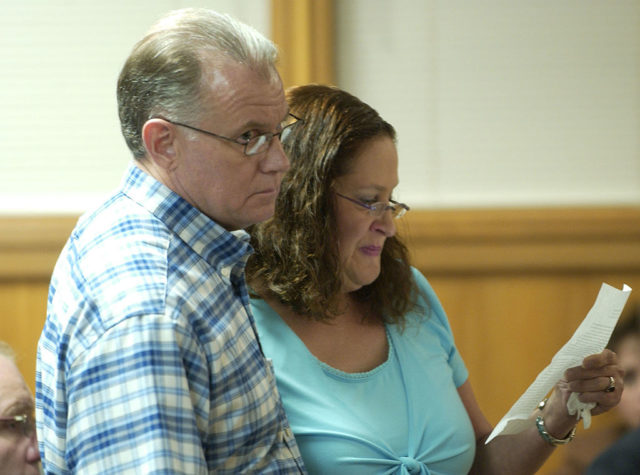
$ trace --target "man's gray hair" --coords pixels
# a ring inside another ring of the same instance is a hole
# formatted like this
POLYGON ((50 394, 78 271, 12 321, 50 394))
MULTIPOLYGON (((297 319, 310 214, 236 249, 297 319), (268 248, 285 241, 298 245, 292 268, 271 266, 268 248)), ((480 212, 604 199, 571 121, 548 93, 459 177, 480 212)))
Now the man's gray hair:
POLYGON ((203 69, 202 65, 205 60, 221 67, 230 61, 245 65, 268 78, 276 72, 275 66, 278 55, 275 45, 253 28, 236 20, 228 15, 205 9, 188 8, 171 12, 159 20, 134 47, 120 74, 117 91, 119 116, 125 141, 136 159, 141 159, 147 154, 142 138, 142 127, 149 118, 160 116, 173 121, 186 122, 200 121, 206 111, 202 108, 203 99, 209 91, 202 87, 203 69))

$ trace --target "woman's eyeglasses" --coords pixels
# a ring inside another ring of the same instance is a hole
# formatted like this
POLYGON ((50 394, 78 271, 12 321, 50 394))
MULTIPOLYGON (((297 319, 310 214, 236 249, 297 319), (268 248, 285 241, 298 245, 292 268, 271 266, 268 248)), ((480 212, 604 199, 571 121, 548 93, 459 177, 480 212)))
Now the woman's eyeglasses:
POLYGON ((356 204, 367 209, 370 215, 377 218, 381 217, 389 209, 394 218, 399 218, 405 215, 410 208, 405 204, 391 200, 388 202, 377 202, 369 204, 349 197, 337 192, 334 193, 339 196, 356 204))

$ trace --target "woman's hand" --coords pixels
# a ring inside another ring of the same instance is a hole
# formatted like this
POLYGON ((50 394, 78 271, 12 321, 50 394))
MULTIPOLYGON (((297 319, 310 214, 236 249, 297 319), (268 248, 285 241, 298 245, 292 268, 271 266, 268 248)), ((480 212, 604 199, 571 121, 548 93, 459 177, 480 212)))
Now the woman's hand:
POLYGON ((576 416, 568 413, 567 402, 572 392, 576 392, 580 401, 586 403, 597 403, 591 411, 591 415, 597 415, 605 412, 617 405, 620 400, 623 389, 623 380, 624 372, 619 364, 617 354, 606 348, 603 352, 586 357, 583 361, 581 366, 572 367, 565 371, 564 378, 557 383, 553 392, 543 411, 544 420, 548 431, 557 438, 563 438, 577 423, 576 416), (607 391, 611 384, 611 378, 613 378, 613 390, 607 391))
POLYGON ((610 350, 606 349, 602 352, 585 358, 581 366, 568 369, 564 374, 567 387, 566 399, 573 392, 579 393, 578 399, 585 403, 593 402, 597 405, 591 410, 591 415, 597 415, 605 412, 617 405, 620 400, 624 385, 623 381, 624 371, 619 364, 617 354, 610 350), (609 389, 612 383, 613 390, 609 389))
POLYGON ((472 420, 476 434, 486 434, 479 438, 474 464, 470 473, 508 474, 517 473, 535 473, 553 451, 553 445, 549 442, 549 438, 542 437, 535 420, 541 415, 547 435, 557 439, 568 439, 577 423, 576 415, 570 415, 567 408, 567 402, 572 392, 577 392, 580 402, 597 404, 591 411, 592 415, 600 414, 614 407, 620 400, 623 387, 623 371, 619 364, 617 354, 606 349, 602 353, 591 355, 584 359, 580 366, 568 369, 561 380, 557 384, 542 410, 536 409, 532 414, 530 428, 514 435, 496 437, 488 444, 483 443, 491 428, 479 409, 467 382, 458 389, 472 420), (615 390, 605 391, 610 385, 610 376, 614 381, 615 390))

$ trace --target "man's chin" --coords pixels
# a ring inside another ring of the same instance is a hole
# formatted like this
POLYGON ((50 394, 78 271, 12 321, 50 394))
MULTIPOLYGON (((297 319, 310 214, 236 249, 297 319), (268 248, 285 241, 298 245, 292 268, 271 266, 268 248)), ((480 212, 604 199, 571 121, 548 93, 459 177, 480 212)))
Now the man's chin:
MULTIPOLYGON (((250 215, 245 217, 245 221, 241 224, 240 222, 236 223, 235 229, 246 229, 251 226, 260 223, 269 219, 273 216, 275 210, 273 206, 260 209, 250 215)), ((227 227, 228 230, 234 230, 230 229, 227 227)))
POLYGON ((255 216, 256 216, 254 224, 262 222, 272 218, 275 212, 275 202, 271 204, 263 207, 257 212, 255 216))

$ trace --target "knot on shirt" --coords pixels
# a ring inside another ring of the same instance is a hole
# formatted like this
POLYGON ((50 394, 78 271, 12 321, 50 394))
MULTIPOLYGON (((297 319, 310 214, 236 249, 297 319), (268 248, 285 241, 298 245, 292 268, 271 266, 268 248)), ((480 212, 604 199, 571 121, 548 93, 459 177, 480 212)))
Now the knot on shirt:
POLYGON ((399 459, 406 471, 411 474, 418 474, 422 472, 422 464, 417 460, 411 457, 399 457, 399 459))

